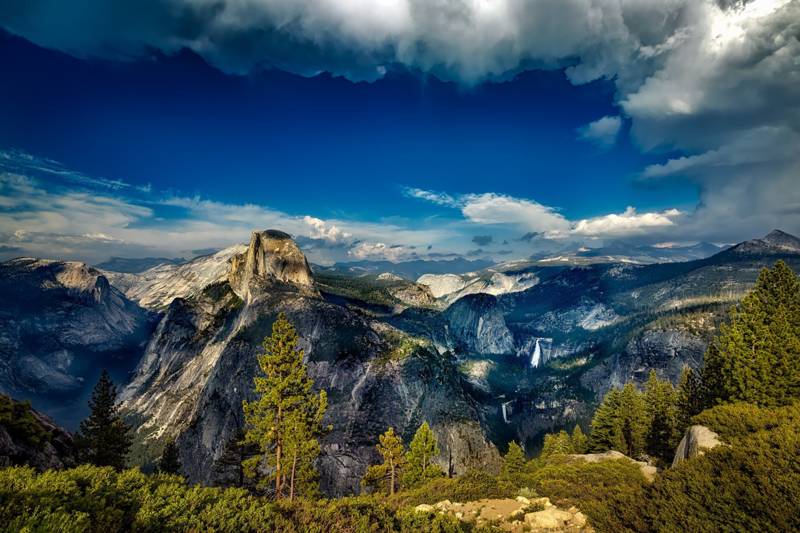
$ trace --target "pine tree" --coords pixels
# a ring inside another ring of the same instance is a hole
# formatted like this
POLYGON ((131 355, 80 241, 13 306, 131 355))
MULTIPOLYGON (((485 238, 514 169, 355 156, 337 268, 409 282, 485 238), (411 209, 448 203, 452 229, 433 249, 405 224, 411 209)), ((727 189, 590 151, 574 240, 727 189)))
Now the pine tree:
POLYGON ((644 451, 646 442, 646 435, 648 427, 648 421, 645 403, 642 395, 632 383, 627 383, 622 389, 620 397, 620 406, 621 428, 625 449, 621 451, 630 457, 636 458, 644 451))
POLYGON ((655 370, 651 370, 646 384, 644 397, 649 425, 646 436, 646 452, 652 456, 664 459, 670 459, 678 442, 679 430, 678 426, 679 420, 677 395, 670 381, 658 379, 655 370))
POLYGON ((690 425, 691 418, 700 413, 703 409, 703 393, 698 373, 687 366, 683 368, 676 393, 677 417, 677 428, 680 434, 690 425))
POLYGON ((566 431, 562 430, 557 433, 544 435, 543 447, 540 456, 544 458, 550 457, 556 455, 563 455, 573 453, 572 443, 569 435, 566 431))
POLYGON ((583 454, 587 452, 588 446, 588 439, 583 432, 579 424, 576 424, 570 437, 571 448, 573 453, 579 454, 583 454))
POLYGON ((258 456, 246 459, 244 463, 246 476, 257 478, 258 489, 265 490, 271 485, 276 498, 283 498, 287 489, 292 499, 302 484, 305 490, 313 490, 313 462, 319 452, 318 437, 327 430, 321 424, 328 403, 324 390, 317 394, 312 391, 313 381, 308 377, 306 367, 303 362, 303 351, 297 347, 298 337, 296 330, 282 312, 273 325, 271 336, 265 338, 263 343, 264 353, 257 358, 262 375, 254 377, 256 400, 243 402, 246 426, 245 442, 258 445, 270 468, 270 473, 266 476, 259 475, 262 458, 258 456))
POLYGON ((116 388, 107 371, 104 369, 93 391, 89 404, 91 411, 89 417, 80 424, 80 430, 77 440, 83 461, 99 466, 111 466, 119 470, 125 467, 126 460, 132 441, 129 426, 124 423, 117 411, 116 399, 117 393, 116 388))
POLYGON ((418 486, 429 480, 443 475, 441 468, 433 462, 434 458, 440 454, 436 437, 427 422, 423 422, 413 437, 406 455, 406 468, 402 478, 403 485, 409 489, 418 486))
POLYGON ((605 396, 595 412, 591 425, 592 429, 590 434, 589 443, 589 450, 595 452, 600 452, 610 450, 622 451, 626 448, 622 434, 622 426, 620 414, 621 390, 613 387, 605 396))
POLYGON ((510 441, 507 453, 504 455, 501 470, 501 475, 506 478, 512 478, 522 473, 526 464, 526 459, 524 450, 514 441, 510 441))
POLYGON ((771 269, 763 269, 754 288, 739 304, 731 309, 727 323, 720 326, 720 331, 707 350, 702 373, 703 407, 709 407, 722 403, 740 401, 766 406, 785 404, 797 396, 800 379, 800 291, 800 280, 784 262, 780 261, 771 269))
POLYGON ((406 451, 403 443, 399 436, 395 434, 394 430, 391 426, 384 434, 379 437, 379 442, 376 447, 383 460, 381 464, 370 466, 365 475, 362 484, 366 486, 370 486, 377 488, 385 484, 388 494, 393 495, 397 491, 400 475, 406 463, 406 451))
POLYGON ((179 456, 179 451, 174 439, 170 439, 166 444, 159 462, 158 469, 161 472, 171 474, 179 474, 182 467, 179 456))

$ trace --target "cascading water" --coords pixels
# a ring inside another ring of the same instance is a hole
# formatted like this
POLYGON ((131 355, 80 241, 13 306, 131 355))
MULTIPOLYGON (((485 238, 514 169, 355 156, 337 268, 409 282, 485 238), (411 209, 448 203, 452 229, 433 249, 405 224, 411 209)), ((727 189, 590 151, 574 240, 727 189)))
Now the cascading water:
POLYGON ((536 339, 534 351, 532 355, 530 364, 532 368, 536 368, 540 365, 541 361, 541 351, 540 340, 536 339))
POLYGON ((509 413, 508 407, 512 402, 513 401, 509 401, 501 403, 501 408, 503 419, 505 423, 509 423, 508 417, 509 413))

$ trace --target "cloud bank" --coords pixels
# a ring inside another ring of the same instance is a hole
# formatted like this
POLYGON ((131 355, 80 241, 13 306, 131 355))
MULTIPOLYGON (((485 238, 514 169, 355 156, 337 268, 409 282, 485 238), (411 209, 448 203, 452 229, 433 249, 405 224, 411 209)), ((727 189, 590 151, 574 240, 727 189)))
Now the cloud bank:
MULTIPOLYGON (((357 80, 375 80, 397 65, 468 85, 509 78, 526 69, 563 69, 574 85, 601 79, 613 80, 620 115, 630 124, 631 141, 643 151, 679 154, 642 170, 642 180, 689 179, 699 188, 701 198, 695 210, 678 217, 669 212, 602 214, 580 226, 583 232, 605 232, 616 226, 621 235, 652 220, 671 237, 728 241, 782 227, 790 231, 800 231, 800 152, 797 148, 800 120, 800 0, 380 0, 156 0, 149 2, 86 0, 80 6, 55 0, 0 3, 0 25, 37 43, 84 57, 102 57, 123 60, 145 56, 156 50, 170 53, 188 47, 225 72, 241 74, 269 67, 310 75, 325 71, 357 80)), ((578 225, 550 207, 497 193, 464 196, 418 191, 436 204, 460 209, 466 220, 481 224, 515 224, 529 231, 554 235, 578 231, 578 225)), ((585 125, 578 135, 606 147, 618 136, 622 118, 610 116, 585 125)), ((326 242, 332 235, 301 220, 315 239, 326 242)), ((340 228, 357 239, 358 232, 340 228)), ((376 240, 391 247, 389 239, 376 240)))

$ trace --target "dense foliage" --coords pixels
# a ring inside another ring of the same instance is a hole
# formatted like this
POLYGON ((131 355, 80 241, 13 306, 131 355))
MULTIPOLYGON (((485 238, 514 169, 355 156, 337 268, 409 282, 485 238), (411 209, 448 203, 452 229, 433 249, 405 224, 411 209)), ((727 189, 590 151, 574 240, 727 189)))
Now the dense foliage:
POLYGON ((11 532, 25 531, 96 532, 109 533, 130 531, 145 532, 175 531, 304 532, 432 531, 441 533, 460 531, 462 526, 455 518, 395 509, 370 497, 347 498, 335 500, 303 500, 274 502, 237 488, 226 489, 189 486, 178 476, 160 474, 147 476, 135 469, 118 472, 113 469, 85 465, 74 469, 37 474, 30 468, 19 467, 0 470, 0 530, 11 532))
POLYGON ((39 446, 50 438, 50 434, 43 428, 41 423, 36 418, 33 413, 29 402, 19 402, 14 400, 8 396, 0 394, 0 426, 4 427, 11 437, 15 440, 34 446, 39 446))
POLYGON ((784 262, 778 261, 773 268, 762 271, 753 290, 744 297, 740 303, 731 310, 727 323, 722 325, 719 333, 706 352, 702 374, 702 403, 706 407, 733 401, 743 401, 759 405, 783 405, 800 396, 800 280, 784 262))

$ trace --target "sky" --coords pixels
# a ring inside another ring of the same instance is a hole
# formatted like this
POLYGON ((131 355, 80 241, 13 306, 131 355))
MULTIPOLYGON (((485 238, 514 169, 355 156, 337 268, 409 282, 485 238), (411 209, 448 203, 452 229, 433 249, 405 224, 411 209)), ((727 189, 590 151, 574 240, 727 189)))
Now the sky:
POLYGON ((0 4, 0 258, 28 255, 99 263, 111 257, 189 257, 246 240, 253 229, 277 228, 293 234, 313 262, 324 263, 370 259, 485 258, 500 261, 619 241, 641 244, 731 243, 760 236, 775 228, 800 234, 800 0, 155 0, 148 2, 33 0, 0 4))

